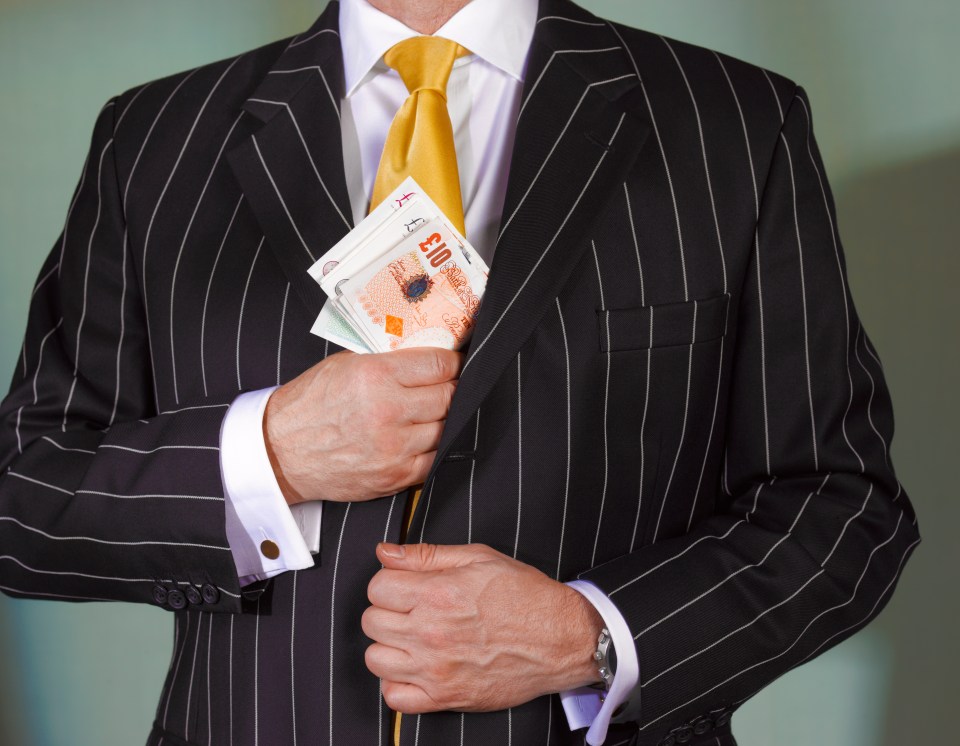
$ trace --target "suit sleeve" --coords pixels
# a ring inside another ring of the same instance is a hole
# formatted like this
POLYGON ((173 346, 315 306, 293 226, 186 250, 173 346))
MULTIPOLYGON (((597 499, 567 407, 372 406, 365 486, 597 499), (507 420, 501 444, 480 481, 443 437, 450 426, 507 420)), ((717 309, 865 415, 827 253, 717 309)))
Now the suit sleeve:
POLYGON ((136 273, 128 251, 121 195, 114 163, 115 100, 99 113, 89 155, 62 233, 43 266, 32 297, 24 343, 10 391, 0 408, 0 588, 12 596, 66 600, 116 600, 151 603, 175 609, 185 600, 207 611, 239 611, 241 596, 235 566, 225 534, 224 499, 219 460, 219 433, 229 402, 203 401, 173 412, 156 411, 149 342, 136 273))
POLYGON ((782 674, 831 647, 867 624, 885 604, 909 555, 919 541, 915 515, 890 466, 889 448, 893 429, 891 406, 880 365, 858 319, 848 290, 833 205, 814 138, 806 96, 800 88, 786 111, 761 195, 756 238, 736 317, 736 339, 726 425, 726 456, 717 511, 685 535, 657 543, 580 574, 605 591, 629 621, 642 673, 621 718, 639 724, 642 744, 655 743, 677 729, 690 728, 703 720, 724 723, 736 707, 782 674))

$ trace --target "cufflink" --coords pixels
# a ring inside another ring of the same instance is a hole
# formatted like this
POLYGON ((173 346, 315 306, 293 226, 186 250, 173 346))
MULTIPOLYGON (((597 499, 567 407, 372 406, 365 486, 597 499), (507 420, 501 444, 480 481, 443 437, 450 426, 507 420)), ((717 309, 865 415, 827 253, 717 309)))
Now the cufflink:
POLYGON ((280 554, 280 550, 277 544, 270 540, 264 540, 260 545, 260 551, 263 556, 270 560, 275 560, 279 558, 280 554))

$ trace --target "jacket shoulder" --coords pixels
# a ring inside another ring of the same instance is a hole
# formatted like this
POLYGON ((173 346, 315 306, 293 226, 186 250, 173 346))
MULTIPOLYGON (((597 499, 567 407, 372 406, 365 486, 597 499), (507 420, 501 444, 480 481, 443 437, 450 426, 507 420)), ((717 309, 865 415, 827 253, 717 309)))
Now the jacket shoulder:
MULTIPOLYGON (((663 84, 674 87, 679 83, 697 96, 720 85, 728 95, 732 92, 747 121, 757 109, 766 110, 773 102, 778 109, 787 110, 798 89, 798 84, 786 76, 727 54, 705 47, 611 21, 606 21, 619 38, 643 82, 655 88, 663 84)), ((710 96, 705 94, 702 99, 709 106, 710 96)))

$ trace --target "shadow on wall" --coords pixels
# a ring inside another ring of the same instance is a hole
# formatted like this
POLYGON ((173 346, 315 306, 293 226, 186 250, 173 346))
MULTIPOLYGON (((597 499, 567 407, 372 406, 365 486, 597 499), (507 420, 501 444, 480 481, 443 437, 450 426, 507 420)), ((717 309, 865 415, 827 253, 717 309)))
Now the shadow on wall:
POLYGON ((866 173, 836 187, 841 232, 846 248, 853 294, 865 325, 883 360, 898 419, 893 451, 897 472, 915 505, 924 542, 909 564, 889 607, 876 622, 877 631, 886 638, 893 653, 888 709, 881 714, 883 746, 938 742, 944 737, 944 726, 955 720, 956 672, 960 667, 960 648, 954 624, 960 610, 955 575, 960 559, 953 528, 960 519, 960 503, 952 496, 954 477, 948 470, 957 459, 960 400, 957 389, 960 373, 960 304, 957 288, 960 272, 960 145, 944 152, 866 173))

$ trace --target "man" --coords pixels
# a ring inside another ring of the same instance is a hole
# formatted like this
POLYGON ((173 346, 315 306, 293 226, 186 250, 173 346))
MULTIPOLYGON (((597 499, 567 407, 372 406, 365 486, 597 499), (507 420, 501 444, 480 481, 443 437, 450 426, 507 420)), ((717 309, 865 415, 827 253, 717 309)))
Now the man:
POLYGON ((634 744, 731 743, 730 714, 761 687, 865 625, 885 603, 918 536, 915 516, 888 462, 892 420, 882 372, 850 302, 832 207, 803 91, 788 81, 730 58, 603 21, 565 0, 347 1, 331 4, 310 30, 290 40, 134 89, 108 103, 97 121, 90 155, 61 237, 40 273, 20 365, 1 410, 0 585, 14 596, 141 601, 176 611, 176 643, 149 744, 584 743, 634 744), (410 36, 434 34, 460 46, 446 87, 467 236, 493 265, 474 336, 464 354, 425 349, 367 356, 344 353, 307 333, 324 296, 305 270, 367 213, 393 114, 421 89, 388 65, 389 50, 410 36), (580 688, 602 680, 593 656, 602 627, 611 633, 617 661, 603 705, 580 688))

